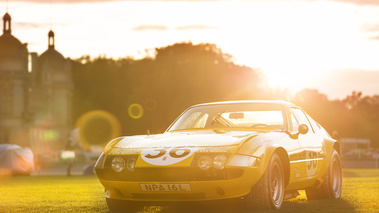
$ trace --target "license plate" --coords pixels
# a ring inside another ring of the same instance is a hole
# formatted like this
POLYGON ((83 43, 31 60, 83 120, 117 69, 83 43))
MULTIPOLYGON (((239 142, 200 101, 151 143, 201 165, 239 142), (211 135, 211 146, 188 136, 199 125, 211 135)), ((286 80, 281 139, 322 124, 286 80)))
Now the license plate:
POLYGON ((191 187, 190 184, 151 184, 146 183, 140 184, 140 186, 142 191, 151 192, 186 192, 191 191, 191 187))

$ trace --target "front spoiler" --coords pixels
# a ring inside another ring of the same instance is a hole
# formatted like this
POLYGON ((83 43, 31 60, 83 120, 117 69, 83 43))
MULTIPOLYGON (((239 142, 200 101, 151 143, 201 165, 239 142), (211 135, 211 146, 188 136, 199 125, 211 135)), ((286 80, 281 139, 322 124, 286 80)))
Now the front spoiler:
MULTIPOLYGON (((127 200, 132 201, 146 201, 150 202, 155 201, 159 202, 166 201, 205 201, 237 198, 242 197, 248 194, 253 186, 257 183, 261 175, 258 168, 246 168, 244 175, 240 178, 224 180, 200 181, 176 182, 168 182, 171 184, 191 184, 191 191, 179 192, 146 192, 141 190, 140 182, 113 181, 100 179, 100 181, 106 190, 105 197, 111 199, 127 200)), ((149 182, 149 184, 165 184, 165 182, 149 182)))

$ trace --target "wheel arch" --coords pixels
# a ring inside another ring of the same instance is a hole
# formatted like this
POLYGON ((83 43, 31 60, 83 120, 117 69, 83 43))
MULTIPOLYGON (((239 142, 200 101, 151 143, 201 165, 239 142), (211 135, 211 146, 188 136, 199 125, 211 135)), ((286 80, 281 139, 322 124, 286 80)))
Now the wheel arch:
POLYGON ((341 157, 341 151, 340 142, 339 141, 335 141, 334 145, 333 143, 333 147, 337 152, 341 157))
POLYGON ((283 148, 282 147, 278 147, 275 151, 274 153, 277 153, 279 156, 281 160, 283 168, 285 179, 285 186, 287 186, 289 182, 290 176, 290 163, 287 151, 283 148))
POLYGON ((324 138, 324 145, 325 157, 323 166, 320 172, 320 175, 324 176, 327 172, 330 165, 330 163, 333 151, 335 149, 339 156, 341 156, 341 149, 340 142, 331 138, 324 138))

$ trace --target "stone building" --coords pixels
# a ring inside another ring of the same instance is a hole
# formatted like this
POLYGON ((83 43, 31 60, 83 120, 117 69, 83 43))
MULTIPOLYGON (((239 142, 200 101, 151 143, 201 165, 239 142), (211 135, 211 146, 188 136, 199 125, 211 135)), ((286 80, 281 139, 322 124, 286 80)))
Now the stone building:
POLYGON ((40 55, 36 53, 29 53, 26 43, 22 43, 15 37, 11 34, 11 17, 7 12, 3 17, 3 35, 0 36, 0 143, 8 143, 17 144, 31 147, 35 152, 50 153, 63 148, 69 138, 69 134, 72 127, 71 104, 73 85, 71 74, 71 60, 65 57, 55 49, 55 36, 53 31, 48 31, 48 49, 40 55))

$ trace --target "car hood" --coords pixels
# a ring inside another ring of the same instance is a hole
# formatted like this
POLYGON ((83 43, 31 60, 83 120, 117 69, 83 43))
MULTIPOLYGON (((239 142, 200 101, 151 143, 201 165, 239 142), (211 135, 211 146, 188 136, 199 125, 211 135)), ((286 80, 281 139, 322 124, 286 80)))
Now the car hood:
POLYGON ((213 147, 221 147, 237 145, 241 143, 247 139, 249 139, 258 135, 258 132, 246 131, 233 131, 211 130, 206 130, 202 131, 191 131, 169 132, 161 134, 156 135, 126 136, 124 137, 113 147, 118 148, 125 148, 138 149, 142 148, 165 147, 185 147, 189 146, 206 147, 212 146, 213 147))

